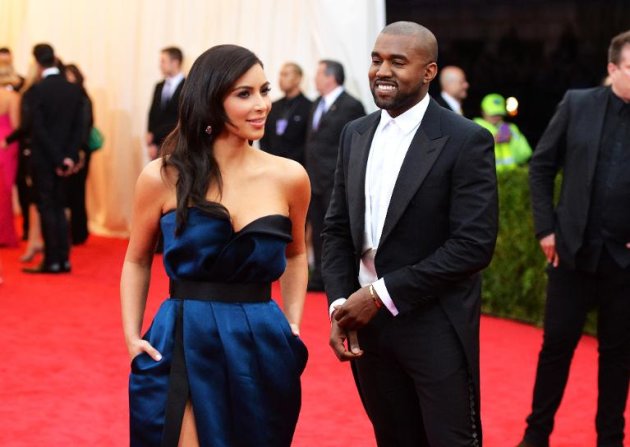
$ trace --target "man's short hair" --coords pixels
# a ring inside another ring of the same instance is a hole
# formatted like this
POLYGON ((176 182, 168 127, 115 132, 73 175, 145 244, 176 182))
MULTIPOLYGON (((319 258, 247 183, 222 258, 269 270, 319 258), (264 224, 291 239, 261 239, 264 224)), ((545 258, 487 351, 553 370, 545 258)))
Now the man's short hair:
POLYGON ((330 76, 331 74, 335 79, 336 83, 341 87, 344 83, 345 79, 345 75, 343 65, 337 61, 325 59, 320 61, 320 63, 325 65, 325 73, 330 76))
POLYGON ((284 66, 289 67, 291 67, 298 76, 301 77, 303 76, 303 71, 302 69, 297 63, 293 62, 286 62, 284 65, 284 66))
POLYGON ((617 65, 620 63, 621 57, 621 53, 624 46, 630 44, 630 30, 628 30, 615 36, 611 41, 608 52, 608 62, 617 65))
POLYGON ((168 55, 171 60, 177 60, 181 66, 183 59, 183 52, 177 47, 171 46, 173 47, 167 47, 161 50, 162 54, 163 53, 169 54, 168 55))
POLYGON ((55 65, 56 61, 54 50, 51 45, 46 43, 42 43, 34 46, 33 51, 33 55, 37 63, 41 66, 45 68, 51 67, 55 65))

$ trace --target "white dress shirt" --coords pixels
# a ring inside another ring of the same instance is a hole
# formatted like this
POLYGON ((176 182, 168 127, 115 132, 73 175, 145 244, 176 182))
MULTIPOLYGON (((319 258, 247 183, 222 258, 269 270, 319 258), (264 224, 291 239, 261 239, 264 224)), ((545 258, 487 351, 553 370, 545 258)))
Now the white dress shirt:
POLYGON ((172 96, 181 82, 182 82, 184 78, 184 74, 181 72, 171 77, 167 77, 165 80, 161 95, 161 101, 163 104, 169 101, 172 96))
MULTIPOLYGON (((378 278, 374 262, 376 255, 394 187, 404 160, 412 140, 420 125, 430 101, 429 95, 425 95, 423 99, 414 106, 395 118, 391 117, 387 111, 381 110, 381 117, 373 138, 367 163, 364 192, 365 202, 363 249, 358 279, 359 283, 362 287, 372 283, 376 292, 387 309, 395 316, 399 313, 382 278, 378 278)), ((346 298, 339 298, 332 303, 330 307, 331 314, 335 307, 344 303, 346 298)))

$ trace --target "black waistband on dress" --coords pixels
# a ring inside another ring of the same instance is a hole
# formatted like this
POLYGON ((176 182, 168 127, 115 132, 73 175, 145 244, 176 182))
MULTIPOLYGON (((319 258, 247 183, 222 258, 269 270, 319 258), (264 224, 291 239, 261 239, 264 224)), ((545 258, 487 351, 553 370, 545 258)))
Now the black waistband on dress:
POLYGON ((271 283, 227 283, 180 280, 170 280, 169 288, 170 298, 181 299, 189 299, 211 301, 234 302, 263 302, 271 300, 271 283))

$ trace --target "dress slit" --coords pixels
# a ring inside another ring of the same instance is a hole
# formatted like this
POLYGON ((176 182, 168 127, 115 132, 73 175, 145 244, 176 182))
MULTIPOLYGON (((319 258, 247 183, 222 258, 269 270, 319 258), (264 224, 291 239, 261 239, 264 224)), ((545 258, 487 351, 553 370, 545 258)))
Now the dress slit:
POLYGON ((167 396, 164 424, 162 438, 161 447, 177 447, 178 445, 181 432, 182 422, 186 404, 190 397, 190 390, 184 353, 183 338, 183 308, 184 300, 179 303, 175 328, 175 335, 167 396))

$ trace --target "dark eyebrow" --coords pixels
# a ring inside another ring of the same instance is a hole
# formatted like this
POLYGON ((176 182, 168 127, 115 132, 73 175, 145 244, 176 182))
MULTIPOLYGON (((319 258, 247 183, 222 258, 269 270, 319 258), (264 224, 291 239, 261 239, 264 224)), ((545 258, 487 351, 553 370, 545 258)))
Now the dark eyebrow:
MULTIPOLYGON (((389 54, 389 59, 396 59, 406 61, 408 61, 408 59, 405 55, 395 54, 391 54, 390 56, 389 54)), ((371 55, 371 57, 375 57, 384 58, 377 52, 372 52, 371 55)))
MULTIPOLYGON (((232 91, 241 90, 253 90, 256 88, 249 85, 241 85, 233 88, 232 91)), ((262 84, 260 88, 264 88, 269 86, 270 84, 270 82, 268 81, 263 84, 262 84)))

